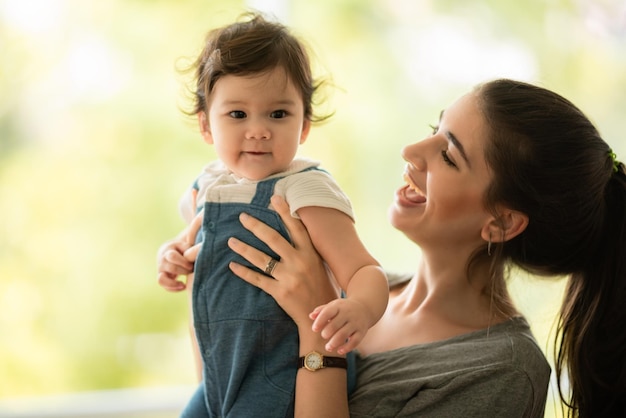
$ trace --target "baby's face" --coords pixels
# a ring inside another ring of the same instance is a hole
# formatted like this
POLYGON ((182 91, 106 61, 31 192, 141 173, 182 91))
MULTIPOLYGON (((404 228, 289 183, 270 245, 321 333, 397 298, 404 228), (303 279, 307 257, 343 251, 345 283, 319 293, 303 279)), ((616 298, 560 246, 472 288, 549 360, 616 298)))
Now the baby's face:
POLYGON ((207 103, 208 111, 207 124, 203 131, 203 136, 206 142, 214 145, 218 156, 232 172, 239 176, 252 180, 259 180, 286 169, 295 156, 299 145, 306 140, 311 122, 304 118, 304 106, 302 96, 281 68, 276 68, 268 72, 247 76, 228 75, 220 78, 215 84, 207 103))

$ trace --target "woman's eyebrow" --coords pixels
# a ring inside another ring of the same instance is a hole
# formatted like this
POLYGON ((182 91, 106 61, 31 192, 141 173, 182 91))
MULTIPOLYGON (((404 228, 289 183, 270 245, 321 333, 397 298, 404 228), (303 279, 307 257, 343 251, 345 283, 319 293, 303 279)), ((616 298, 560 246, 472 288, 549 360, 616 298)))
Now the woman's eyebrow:
POLYGON ((445 135, 450 142, 456 147, 468 166, 469 167, 471 168, 471 165, 464 148, 462 144, 456 137, 452 132, 446 130, 445 135))
MULTIPOLYGON (((456 137, 452 132, 446 131, 445 135, 449 142, 451 142, 459 151, 462 157, 465 161, 467 165, 471 168, 471 165, 464 148, 462 144, 456 137)), ((440 112, 439 121, 441 122, 445 112, 445 108, 440 112)))

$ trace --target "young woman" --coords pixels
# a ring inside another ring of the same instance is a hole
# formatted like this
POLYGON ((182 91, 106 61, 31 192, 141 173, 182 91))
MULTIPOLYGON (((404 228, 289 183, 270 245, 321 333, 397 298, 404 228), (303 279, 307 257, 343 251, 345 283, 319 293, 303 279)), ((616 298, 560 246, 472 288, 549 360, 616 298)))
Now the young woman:
MULTIPOLYGON (((358 384, 348 403, 345 387, 345 371, 333 367, 314 372, 302 368, 298 373, 296 389, 296 417, 310 416, 531 417, 543 417, 550 370, 526 323, 511 302, 505 284, 508 267, 516 266, 540 275, 569 275, 568 284, 558 322, 555 351, 557 380, 570 417, 626 417, 626 271, 626 170, 587 118, 569 101, 546 89, 510 80, 497 80, 480 85, 445 109, 432 135, 403 149, 405 185, 398 190, 389 211, 390 223, 420 247, 421 255, 415 273, 407 278, 390 278, 390 297, 387 311, 358 347, 358 384)), ((229 266, 236 274, 272 295, 298 325, 301 356, 315 350, 323 354, 328 334, 339 340, 345 337, 326 316, 309 315, 315 307, 334 298, 323 269, 303 226, 290 216, 285 201, 275 197, 272 202, 289 228, 294 245, 251 216, 243 214, 239 220, 281 257, 272 280, 234 262, 229 266)), ((228 245, 258 268, 265 266, 269 256, 233 238, 228 245)))

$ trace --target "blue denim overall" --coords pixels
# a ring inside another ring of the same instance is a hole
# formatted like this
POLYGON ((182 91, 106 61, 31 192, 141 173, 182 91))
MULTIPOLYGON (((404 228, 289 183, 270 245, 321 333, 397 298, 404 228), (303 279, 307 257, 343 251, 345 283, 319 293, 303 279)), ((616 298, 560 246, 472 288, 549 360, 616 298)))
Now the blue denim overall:
POLYGON ((242 226, 238 218, 241 212, 245 212, 261 220, 288 238, 287 232, 277 213, 268 208, 275 184, 281 178, 272 178, 258 183, 255 195, 250 203, 222 203, 206 202, 204 206, 203 243, 195 265, 195 275, 192 298, 195 328, 203 360, 204 398, 208 415, 201 414, 201 410, 189 405, 183 416, 236 417, 293 417, 294 393, 299 347, 297 328, 291 319, 268 294, 234 275, 228 267, 229 262, 234 261, 253 268, 249 263, 228 248, 227 241, 232 235, 278 260, 279 256, 242 226))
MULTIPOLYGON (((231 260, 259 271, 255 267, 229 249, 226 243, 229 237, 234 236, 274 258, 279 259, 278 255, 241 225, 238 218, 243 211, 263 221, 288 240, 288 233, 278 214, 268 208, 275 185, 282 177, 276 177, 259 182, 251 203, 225 203, 205 202, 202 229, 195 241, 203 243, 195 265, 195 276, 193 288, 193 306, 195 329, 203 361, 203 381, 182 413, 180 418, 233 417, 293 417, 295 381, 299 348, 297 328, 291 319, 268 294, 235 276, 227 266, 231 260)), ((355 353, 348 353, 348 393, 352 392, 356 384, 355 353)), ((311 167, 303 171, 319 169, 311 167)))

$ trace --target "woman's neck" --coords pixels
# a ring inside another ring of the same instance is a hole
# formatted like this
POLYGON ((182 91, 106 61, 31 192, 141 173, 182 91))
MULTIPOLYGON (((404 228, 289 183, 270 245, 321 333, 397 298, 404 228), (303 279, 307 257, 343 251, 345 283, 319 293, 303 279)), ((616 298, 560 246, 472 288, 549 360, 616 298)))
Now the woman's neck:
MULTIPOLYGON (((358 349, 364 355, 419 344, 432 343, 479 330, 485 329, 502 322, 516 315, 514 309, 509 309, 507 313, 502 313, 492 298, 488 263, 476 266, 472 271, 472 277, 468 278, 467 267, 454 259, 438 262, 424 254, 412 279, 406 283, 391 289, 388 307, 382 318, 368 333, 358 349)), ((497 280, 503 281, 501 277, 497 280)))
POLYGON ((406 314, 417 313, 422 315, 435 316, 452 325, 474 329, 481 329, 510 318, 515 312, 508 312, 504 313, 497 309, 492 292, 492 280, 498 280, 502 283, 502 278, 491 278, 487 262, 472 269, 472 274, 469 278, 466 262, 460 263, 456 260, 437 260, 425 255, 419 263, 417 270, 412 280, 398 294, 391 297, 397 298, 397 306, 402 308, 406 314))

